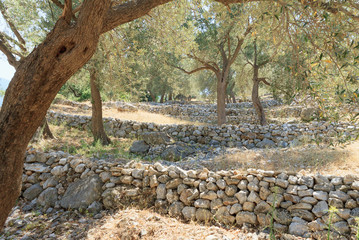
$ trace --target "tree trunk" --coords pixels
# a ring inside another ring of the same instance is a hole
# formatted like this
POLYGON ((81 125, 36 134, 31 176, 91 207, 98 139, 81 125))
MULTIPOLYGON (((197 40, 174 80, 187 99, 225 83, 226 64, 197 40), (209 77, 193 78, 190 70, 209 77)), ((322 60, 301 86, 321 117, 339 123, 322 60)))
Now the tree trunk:
MULTIPOLYGON (((257 71, 255 71, 253 79, 252 98, 252 102, 258 117, 260 125, 266 125, 267 123, 264 110, 260 101, 259 94, 259 85, 260 81, 258 78, 258 68, 257 71), (257 72, 257 75, 256 73, 257 72)), ((255 68, 254 70, 256 70, 255 68)))
POLYGON ((76 25, 66 20, 66 16, 60 18, 53 29, 47 36, 43 43, 39 45, 25 58, 21 62, 7 89, 0 115, 0 227, 0 231, 3 227, 6 219, 20 193, 21 187, 21 179, 26 148, 33 135, 43 120, 50 105, 57 93, 66 81, 91 58, 96 48, 99 37, 103 29, 103 20, 110 6, 110 1, 98 0, 85 0, 76 25))
POLYGON ((164 93, 161 95, 160 102, 161 103, 165 102, 164 101, 165 94, 164 93))
POLYGON ((54 137, 50 129, 46 118, 44 118, 42 122, 40 127, 38 128, 33 136, 31 141, 35 141, 35 142, 41 139, 41 136, 44 139, 54 139, 54 137))
POLYGON ((173 101, 173 93, 174 92, 170 91, 168 99, 169 101, 173 101))
POLYGON ((151 99, 152 102, 156 102, 156 95, 152 93, 154 92, 150 91, 149 92, 151 99))
POLYGON ((233 91, 232 91, 230 96, 232 100, 232 103, 236 103, 235 95, 233 91))
POLYGON ((217 121, 218 125, 221 125, 226 123, 226 115, 225 108, 226 104, 225 103, 226 95, 227 81, 224 79, 222 77, 217 80, 217 119, 218 117, 217 121))
POLYGON ((102 113, 102 102, 97 80, 97 74, 96 70, 93 66, 90 70, 90 83, 91 89, 92 107, 92 111, 91 130, 94 138, 94 142, 101 141, 102 146, 103 145, 109 145, 111 142, 110 138, 106 135, 103 124, 102 113))

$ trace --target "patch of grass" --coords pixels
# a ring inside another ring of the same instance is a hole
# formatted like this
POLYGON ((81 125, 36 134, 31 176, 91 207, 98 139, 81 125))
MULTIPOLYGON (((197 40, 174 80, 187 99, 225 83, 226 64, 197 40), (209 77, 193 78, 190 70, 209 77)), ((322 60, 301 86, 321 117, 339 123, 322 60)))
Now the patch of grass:
POLYGON ((46 140, 42 140, 32 145, 33 147, 47 151, 51 149, 54 150, 67 152, 73 155, 79 154, 87 157, 108 158, 120 158, 118 157, 127 158, 136 158, 138 157, 129 153, 129 149, 135 139, 125 139, 111 138, 112 144, 105 146, 98 142, 93 142, 93 138, 91 132, 74 128, 69 127, 62 124, 58 126, 50 124, 50 127, 56 139, 46 140))

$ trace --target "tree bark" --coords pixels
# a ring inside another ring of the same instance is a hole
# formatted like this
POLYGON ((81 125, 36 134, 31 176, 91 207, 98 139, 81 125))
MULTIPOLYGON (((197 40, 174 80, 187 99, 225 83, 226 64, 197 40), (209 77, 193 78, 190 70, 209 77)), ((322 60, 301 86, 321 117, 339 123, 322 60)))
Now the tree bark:
POLYGON ((261 80, 258 77, 259 67, 256 65, 254 65, 253 83, 252 94, 252 102, 258 117, 259 123, 262 125, 266 125, 267 123, 264 110, 262 105, 260 101, 259 94, 259 84, 261 80))
POLYGON ((226 123, 226 113, 225 108, 226 104, 225 103, 226 95, 227 83, 226 79, 220 78, 218 79, 217 77, 217 121, 218 125, 221 125, 226 123))
POLYGON ((3 105, 0 114, 0 227, 0 231, 3 227, 6 219, 20 193, 21 187, 21 179, 23 168, 23 164, 26 148, 36 130, 43 120, 52 101, 64 83, 80 68, 89 60, 95 51, 102 28, 104 17, 110 5, 110 0, 85 0, 77 22, 75 25, 67 21, 65 17, 61 17, 56 24, 54 28, 47 36, 43 43, 39 45, 27 57, 23 59, 18 67, 16 72, 6 91, 3 105))
POLYGON ((96 69, 93 67, 89 70, 90 74, 91 98, 92 98, 92 111, 91 130, 94 138, 94 142, 100 141, 102 145, 109 145, 111 142, 110 138, 106 135, 103 124, 102 111, 102 102, 100 93, 97 80, 97 74, 96 69))
POLYGON ((232 99, 232 103, 236 103, 235 95, 233 91, 232 91, 230 95, 231 99, 232 99))
POLYGON ((174 92, 170 91, 168 99, 169 101, 173 101, 173 93, 174 92))
POLYGON ((164 101, 165 94, 164 93, 161 95, 160 102, 161 103, 165 102, 164 101))

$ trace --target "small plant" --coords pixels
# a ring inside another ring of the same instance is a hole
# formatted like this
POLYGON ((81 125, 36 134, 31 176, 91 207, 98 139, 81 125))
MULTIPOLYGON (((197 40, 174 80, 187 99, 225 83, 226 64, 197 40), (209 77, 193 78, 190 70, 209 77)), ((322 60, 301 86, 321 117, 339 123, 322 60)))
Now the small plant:
POLYGON ((339 211, 338 210, 336 207, 332 206, 331 205, 328 211, 329 215, 328 223, 327 223, 328 225, 327 240, 330 240, 330 236, 332 224, 332 219, 334 215, 335 214, 339 211))
POLYGON ((274 225, 274 219, 276 212, 277 195, 278 191, 278 187, 275 187, 274 190, 274 196, 270 212, 268 213, 270 216, 270 222, 269 226, 270 230, 270 240, 274 240, 276 239, 274 225))

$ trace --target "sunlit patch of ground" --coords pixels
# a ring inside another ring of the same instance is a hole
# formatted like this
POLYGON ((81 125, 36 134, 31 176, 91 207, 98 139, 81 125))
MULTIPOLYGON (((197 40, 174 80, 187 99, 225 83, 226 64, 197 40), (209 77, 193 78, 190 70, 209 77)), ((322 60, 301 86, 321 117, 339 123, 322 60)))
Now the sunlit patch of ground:
POLYGON ((114 239, 129 239, 133 240, 140 239, 150 240, 155 239, 173 240, 188 239, 198 240, 213 239, 258 239, 257 233, 245 233, 244 231, 237 228, 231 228, 227 229, 211 226, 200 225, 193 222, 185 223, 174 218, 165 217, 147 210, 126 209, 119 211, 115 214, 102 219, 101 223, 89 230, 87 239, 91 240, 114 239), (209 238, 210 235, 213 238, 209 238))
POLYGON ((260 149, 239 151, 234 153, 221 156, 217 158, 212 162, 210 167, 214 170, 227 169, 240 169, 245 170, 249 168, 261 169, 279 171, 297 172, 301 171, 304 173, 318 173, 328 175, 332 175, 343 176, 347 174, 357 174, 359 171, 359 141, 355 141, 345 146, 313 148, 314 147, 300 147, 284 149, 260 149))
MULTIPOLYGON (((182 124, 199 125, 203 125, 204 123, 195 122, 182 120, 176 118, 161 114, 146 112, 148 111, 139 110, 135 112, 123 111, 117 111, 117 109, 111 108, 103 108, 103 117, 108 117, 117 118, 123 120, 130 120, 139 122, 143 122, 161 124, 182 124)), ((91 116, 91 110, 85 110, 79 109, 66 105, 55 104, 50 108, 64 113, 91 116)))

